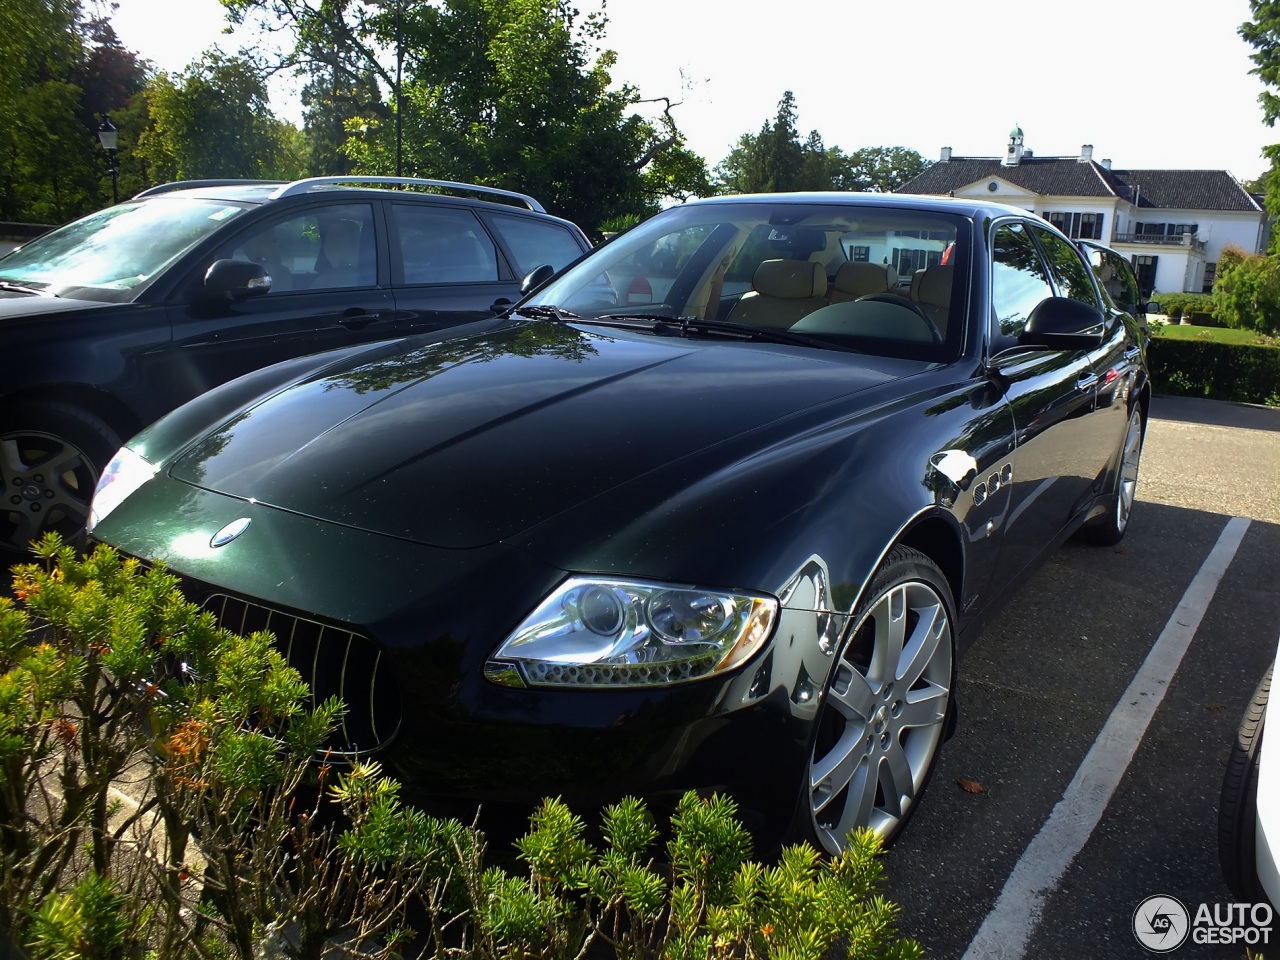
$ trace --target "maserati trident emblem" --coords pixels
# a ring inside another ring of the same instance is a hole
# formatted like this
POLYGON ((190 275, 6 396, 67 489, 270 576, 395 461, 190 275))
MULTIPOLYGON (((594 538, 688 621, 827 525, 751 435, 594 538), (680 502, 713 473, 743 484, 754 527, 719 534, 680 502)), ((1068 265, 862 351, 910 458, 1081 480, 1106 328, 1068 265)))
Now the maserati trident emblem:
POLYGON ((251 522, 250 518, 241 517, 226 525, 213 535, 210 541, 210 547, 215 548, 224 546, 241 536, 249 526, 251 522))

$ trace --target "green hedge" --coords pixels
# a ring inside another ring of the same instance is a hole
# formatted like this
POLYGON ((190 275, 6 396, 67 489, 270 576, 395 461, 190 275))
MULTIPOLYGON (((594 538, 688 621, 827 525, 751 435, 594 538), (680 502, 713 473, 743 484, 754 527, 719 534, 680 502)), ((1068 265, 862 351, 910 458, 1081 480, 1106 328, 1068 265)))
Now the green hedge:
POLYGON ((1173 318, 1178 318, 1185 315, 1214 316, 1215 308, 1210 294, 1198 293, 1175 292, 1163 293, 1158 292, 1153 294, 1151 299, 1158 304, 1161 312, 1173 318))
POLYGON ((1280 348, 1265 346, 1247 346, 1223 344, 1206 340, 1178 340, 1157 336, 1152 338, 1148 348, 1148 363, 1155 392, 1179 396, 1190 396, 1237 402, 1280 406, 1280 348))

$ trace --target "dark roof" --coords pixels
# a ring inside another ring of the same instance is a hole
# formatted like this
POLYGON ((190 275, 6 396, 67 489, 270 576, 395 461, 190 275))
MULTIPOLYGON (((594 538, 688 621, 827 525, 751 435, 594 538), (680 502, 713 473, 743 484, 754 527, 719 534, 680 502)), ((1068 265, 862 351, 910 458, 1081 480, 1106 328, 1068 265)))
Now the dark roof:
POLYGON ((1205 210, 1256 211, 1260 208, 1253 198, 1229 172, 1221 170, 1129 170, 1113 172, 1133 189, 1139 207, 1205 210))
POLYGON ((935 163, 918 176, 899 188, 899 192, 937 194, 947 194, 977 181, 996 177, 1040 195, 1055 195, 1105 197, 1123 195, 1123 185, 1117 190, 1104 167, 1091 162, 1081 163, 1074 158, 1054 158, 1024 157, 1018 166, 1003 166, 999 158, 954 158, 935 163))
POLYGON ((946 195, 980 180, 998 178, 1039 195, 1086 197, 1118 197, 1144 208, 1243 211, 1258 211, 1261 207, 1226 170, 1109 170, 1091 159, 1082 163, 1077 157, 1024 157, 1017 166, 1003 166, 1000 158, 954 158, 935 163, 914 179, 899 187, 897 192, 946 195))

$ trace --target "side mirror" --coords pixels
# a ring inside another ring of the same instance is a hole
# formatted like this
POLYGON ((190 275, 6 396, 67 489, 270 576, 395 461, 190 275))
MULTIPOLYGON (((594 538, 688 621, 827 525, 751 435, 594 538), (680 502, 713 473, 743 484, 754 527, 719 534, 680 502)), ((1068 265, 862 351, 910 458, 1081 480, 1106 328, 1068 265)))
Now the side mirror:
POLYGON ((207 296, 234 301, 262 295, 271 291, 272 282, 264 267, 260 264, 244 260, 222 259, 214 262, 207 270, 204 281, 204 291, 207 296))
POLYGON ((1096 307, 1071 298, 1051 297, 1044 300, 1032 310, 1025 328, 1019 338, 1019 344, 1026 346, 1042 346, 1054 349, 1067 350, 1095 348, 1101 344, 1107 320, 1096 307))
POLYGON ((542 264, 529 273, 522 282, 520 292, 524 295, 543 285, 555 275, 555 268, 549 264, 542 264))
POLYGON ((1144 313, 1149 315, 1154 314, 1159 314, 1163 312, 1158 302, 1154 301, 1150 301, 1145 304, 1142 309, 1144 313))

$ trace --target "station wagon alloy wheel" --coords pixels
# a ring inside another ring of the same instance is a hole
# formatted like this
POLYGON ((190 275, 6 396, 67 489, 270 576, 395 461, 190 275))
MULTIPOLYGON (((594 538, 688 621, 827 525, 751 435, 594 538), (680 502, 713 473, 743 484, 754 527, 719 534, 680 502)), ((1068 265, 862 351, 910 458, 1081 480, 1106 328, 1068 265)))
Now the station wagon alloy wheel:
POLYGON ((807 787, 813 838, 832 855, 845 848, 850 830, 867 826, 887 840, 902 827, 927 784, 941 742, 951 698, 954 672, 952 603, 945 579, 933 563, 915 551, 900 547, 891 551, 875 581, 836 664, 818 721, 807 787))
POLYGON ((106 426, 73 408, 52 404, 23 407, 19 417, 34 426, 0 433, 0 484, 4 490, 0 502, 0 549, 22 550, 47 532, 56 532, 71 538, 85 525, 99 470, 119 441, 106 426))

